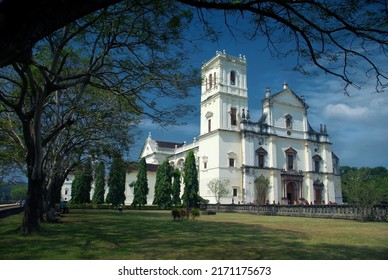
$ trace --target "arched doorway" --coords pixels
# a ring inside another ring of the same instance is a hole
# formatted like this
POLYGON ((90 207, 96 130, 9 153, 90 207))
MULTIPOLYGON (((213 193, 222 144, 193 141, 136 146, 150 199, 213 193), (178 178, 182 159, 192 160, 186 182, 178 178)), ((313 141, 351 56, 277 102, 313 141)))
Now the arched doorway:
POLYGON ((296 193, 296 186, 294 182, 291 182, 287 184, 287 188, 286 189, 288 204, 292 204, 297 200, 296 193))

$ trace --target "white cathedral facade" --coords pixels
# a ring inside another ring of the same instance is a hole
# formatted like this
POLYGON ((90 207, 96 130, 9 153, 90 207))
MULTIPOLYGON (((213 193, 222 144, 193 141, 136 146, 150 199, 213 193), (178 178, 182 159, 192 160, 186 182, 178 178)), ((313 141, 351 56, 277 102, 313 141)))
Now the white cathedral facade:
MULTIPOLYGON (((309 124, 307 113, 308 107, 304 99, 295 94, 285 83, 282 91, 272 95, 268 88, 262 103, 262 116, 258 119, 251 119, 248 108, 247 65, 245 57, 235 57, 218 51, 215 56, 202 65, 202 79, 200 113, 200 136, 191 143, 175 143, 153 140, 151 133, 146 140, 140 157, 145 158, 149 168, 148 175, 149 194, 147 203, 152 204, 154 193, 155 175, 156 168, 167 158, 172 166, 182 168, 187 151, 193 150, 197 160, 200 189, 200 196, 214 204, 215 199, 207 184, 214 179, 229 180, 229 195, 222 198, 221 203, 255 203, 254 187, 255 179, 261 176, 269 179, 270 186, 266 198, 266 203, 291 204, 302 199, 314 204, 342 203, 341 185, 339 170, 339 160, 333 152, 331 143, 325 126, 321 125, 319 131, 315 131, 309 124)), ((129 187, 130 183, 136 180, 136 170, 127 172, 126 185, 126 204, 132 204, 133 192, 129 187)))
MULTIPOLYGON (((248 111, 247 66, 245 57, 234 57, 222 52, 217 52, 215 57, 203 64, 202 71, 200 135, 192 144, 166 142, 153 140, 151 134, 147 139, 141 154, 149 165, 159 165, 167 158, 173 166, 182 167, 188 150, 194 150, 197 160, 201 196, 211 202, 216 202, 207 184, 214 179, 229 180, 230 194, 222 199, 221 203, 255 203, 254 188, 255 179, 261 176, 269 179, 270 185, 266 200, 270 203, 289 204, 302 199, 318 204, 331 202, 342 203, 342 199, 338 159, 332 151, 332 146, 325 126, 321 126, 319 132, 313 130, 308 121, 307 113, 308 107, 304 99, 299 97, 285 84, 282 91, 272 95, 268 89, 262 103, 263 107, 261 119, 255 120, 251 119, 248 111)), ((151 190, 148 203, 152 203, 153 195, 151 190)))

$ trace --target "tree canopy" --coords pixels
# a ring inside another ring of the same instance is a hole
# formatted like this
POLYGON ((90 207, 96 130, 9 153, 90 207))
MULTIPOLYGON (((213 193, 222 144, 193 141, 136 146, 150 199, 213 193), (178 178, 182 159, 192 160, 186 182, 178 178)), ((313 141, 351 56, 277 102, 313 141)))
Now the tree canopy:
MULTIPOLYGON (((385 1, 375 0, 329 0, 325 1, 317 0, 255 0, 249 1, 205 0, 201 1, 191 0, 177 0, 182 4, 196 8, 207 33, 212 30, 211 26, 207 23, 215 16, 207 11, 219 11, 224 14, 226 27, 231 31, 236 29, 236 17, 250 22, 248 30, 242 30, 251 39, 262 37, 266 38, 268 47, 273 55, 282 57, 294 52, 297 56, 295 70, 305 73, 310 72, 308 65, 312 64, 324 72, 338 77, 345 82, 345 91, 349 84, 358 88, 362 86, 365 81, 372 77, 376 80, 376 90, 381 91, 385 89, 388 81, 384 61, 387 55, 387 43, 388 27, 386 19, 388 14, 388 9, 385 1), (361 79, 359 70, 365 73, 361 79)), ((121 0, 78 1, 70 0, 57 1, 35 0, 29 1, 29 6, 21 10, 19 0, 5 0, 0 3, 0 33, 2 40, 0 46, 0 67, 28 58, 34 44, 57 29, 94 11, 125 1, 121 0)), ((137 1, 144 6, 153 5, 160 1, 137 1)))
MULTIPOLYGON (((181 33, 190 19, 190 15, 179 9, 170 9, 174 6, 172 2, 159 3, 151 1, 146 9, 143 2, 125 1, 119 4, 92 14, 68 25, 48 36, 34 46, 30 58, 0 69, 0 113, 4 119, 13 121, 11 134, 6 131, 14 143, 13 147, 20 146, 23 153, 29 189, 22 231, 31 232, 39 229, 38 216, 41 211, 45 184, 47 176, 64 180, 66 173, 75 167, 74 162, 85 157, 85 153, 98 153, 104 146, 113 145, 120 147, 129 143, 128 134, 122 132, 131 130, 131 125, 136 125, 138 115, 147 116, 162 125, 176 123, 182 113, 186 115, 192 106, 183 105, 173 109, 159 106, 164 102, 157 102, 161 98, 169 98, 182 99, 188 96, 190 89, 198 80, 196 74, 184 63, 188 56, 182 50, 183 39, 181 33), (64 162, 68 162, 66 166, 59 165, 64 162)), ((56 179, 51 182, 61 182, 56 179)))
POLYGON ((325 73, 335 76, 344 81, 346 93, 349 85, 360 89, 371 77, 375 80, 375 90, 381 92, 388 86, 388 74, 385 62, 388 54, 387 44, 388 40, 388 7, 386 1, 374 0, 332 0, 322 1, 318 0, 246 1, 229 1, 207 0, 203 1, 189 0, 178 0, 180 2, 197 8, 203 23, 211 30, 211 14, 206 14, 206 10, 219 11, 223 13, 225 23, 231 33, 236 32, 243 32, 251 40, 263 38, 267 41, 267 47, 273 56, 281 58, 290 55, 295 55, 296 61, 294 69, 304 74, 308 75, 312 72, 311 65, 325 73), (246 22, 243 30, 238 26, 240 22, 246 22), (239 19, 238 24, 235 19, 239 19))

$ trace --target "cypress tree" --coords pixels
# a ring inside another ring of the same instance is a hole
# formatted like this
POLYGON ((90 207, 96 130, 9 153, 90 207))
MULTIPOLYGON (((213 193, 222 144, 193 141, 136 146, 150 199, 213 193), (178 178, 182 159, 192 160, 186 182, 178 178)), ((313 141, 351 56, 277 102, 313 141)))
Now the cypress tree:
POLYGON ((134 198, 132 204, 134 206, 139 206, 139 207, 144 205, 147 204, 147 196, 149 189, 148 189, 147 168, 146 162, 144 158, 142 158, 139 164, 137 178, 134 189, 134 198))
POLYGON ((91 159, 88 159, 86 163, 78 167, 72 184, 72 197, 71 201, 74 203, 90 203, 90 195, 91 185, 93 180, 92 169, 91 159))
POLYGON ((125 193, 125 179, 126 173, 125 164, 120 155, 114 155, 112 163, 110 170, 108 182, 109 191, 106 200, 107 203, 110 203, 114 206, 119 206, 120 204, 124 204, 126 198, 125 193))
POLYGON ((173 170, 172 175, 173 179, 172 188, 172 205, 176 206, 180 206, 181 204, 180 194, 181 188, 181 174, 178 168, 177 168, 173 170))
POLYGON ((189 151, 187 154, 184 166, 184 182, 185 186, 184 189, 184 193, 182 197, 183 203, 184 206, 190 208, 195 208, 199 206, 200 198, 198 194, 199 190, 198 173, 196 165, 194 153, 193 151, 189 151))
POLYGON ((93 181, 93 172, 92 165, 90 157, 86 162, 83 167, 82 178, 81 188, 79 190, 79 203, 89 203, 91 202, 90 197, 91 186, 93 181))
POLYGON ((171 197, 172 191, 170 166, 168 160, 165 160, 162 165, 158 167, 156 175, 155 189, 153 205, 157 205, 161 208, 165 209, 171 207, 171 197))
POLYGON ((82 166, 78 166, 78 167, 75 172, 75 176, 72 183, 71 190, 71 202, 76 204, 79 203, 79 192, 81 188, 82 180, 82 166))
POLYGON ((92 203, 96 204, 100 204, 104 203, 105 187, 105 166, 104 162, 100 162, 97 167, 96 170, 96 174, 95 187, 93 196, 92 201, 92 203))

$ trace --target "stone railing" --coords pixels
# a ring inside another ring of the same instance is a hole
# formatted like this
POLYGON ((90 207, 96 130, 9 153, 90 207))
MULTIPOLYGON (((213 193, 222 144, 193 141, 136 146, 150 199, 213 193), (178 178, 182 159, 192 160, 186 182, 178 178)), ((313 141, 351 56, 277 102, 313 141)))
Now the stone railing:
POLYGON ((358 207, 349 205, 256 205, 234 204, 222 204, 218 205, 214 204, 207 205, 207 210, 218 210, 218 212, 227 212, 248 213, 261 215, 282 216, 307 217, 318 218, 348 219, 357 220, 364 220, 388 222, 388 207, 378 206, 372 208, 367 211, 358 207))

